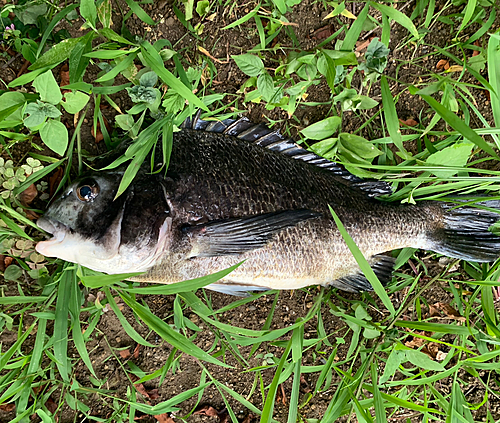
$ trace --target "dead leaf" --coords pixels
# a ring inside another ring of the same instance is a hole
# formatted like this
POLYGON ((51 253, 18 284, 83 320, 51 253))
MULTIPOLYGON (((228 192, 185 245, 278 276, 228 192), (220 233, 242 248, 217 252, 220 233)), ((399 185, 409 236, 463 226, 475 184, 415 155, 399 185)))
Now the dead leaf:
POLYGON ((430 358, 433 360, 435 359, 436 355, 438 352, 438 344, 436 343, 430 342, 423 346, 423 347, 420 351, 424 353, 430 358))
POLYGON ((276 402, 279 402, 281 399, 282 404, 286 406, 287 402, 286 401, 286 396, 283 384, 280 384, 280 390, 278 390, 276 397, 276 402))
MULTIPOLYGON (((477 50, 473 50, 473 52, 472 56, 474 57, 480 54, 481 53, 477 50)), ((473 44, 474 46, 481 47, 481 43, 480 45, 479 40, 476 40, 473 44)))
POLYGON ((440 70, 441 69, 449 69, 450 65, 449 66, 449 61, 445 59, 440 59, 442 60, 439 60, 436 66, 436 69, 440 70))
POLYGON ((175 423, 175 421, 166 413, 165 413, 158 415, 154 415, 154 419, 155 417, 157 421, 161 423, 175 423))
POLYGON ((12 264, 13 260, 13 258, 8 256, 4 258, 4 264, 5 268, 6 268, 12 264))
POLYGON ((446 358, 447 354, 442 351, 438 351, 435 358, 437 362, 438 361, 440 362, 442 361, 446 358))
POLYGON ((220 64, 225 64, 229 63, 229 60, 223 61, 220 60, 211 55, 206 49, 200 46, 198 48, 200 52, 204 54, 216 62, 220 64))
POLYGON ((447 317, 455 320, 462 321, 466 321, 465 317, 461 316, 459 312, 456 310, 449 304, 443 302, 439 302, 434 304, 434 306, 438 307, 446 316, 447 317))
POLYGON ((433 305, 429 305, 429 317, 441 316, 440 315, 439 310, 433 305))
POLYGON ((133 357, 135 359, 137 359, 139 357, 140 345, 141 344, 137 344, 137 345, 134 350, 133 357))
POLYGON ((40 216, 38 214, 31 210, 25 210, 25 212, 26 216, 29 220, 34 221, 38 220, 40 216))
POLYGON ((451 66, 447 67, 449 68, 444 68, 448 71, 446 72, 461 72, 463 71, 463 67, 459 65, 455 65, 451 66))
POLYGON ((312 390, 309 385, 304 376, 302 374, 300 377, 300 391, 304 393, 308 393, 313 391, 312 390))
POLYGON ((229 420, 229 415, 227 412, 226 408, 222 409, 219 413, 216 409, 209 405, 205 405, 203 406, 202 406, 196 411, 192 414, 211 416, 209 417, 218 417, 219 421, 219 423, 227 423, 229 420))
POLYGON ((148 392, 151 400, 155 400, 159 398, 160 396, 159 392, 157 388, 151 390, 148 392))
POLYGON ((309 38, 315 40, 322 40, 326 39, 332 35, 334 35, 333 34, 335 30, 334 26, 332 24, 328 24, 317 29, 310 34, 309 38))
POLYGON ((135 384, 134 382, 134 385, 138 392, 144 397, 148 399, 150 399, 149 393, 148 393, 146 389, 142 383, 140 384, 135 384))
POLYGON ((27 60, 25 60, 21 68, 17 74, 16 76, 19 77, 25 73, 28 68, 31 64, 32 63, 27 60))
POLYGON ((69 72, 69 68, 68 64, 65 64, 61 67, 60 72, 60 87, 62 87, 70 84, 69 72))
POLYGON ((204 415, 212 417, 217 417, 219 416, 219 412, 214 408, 213 407, 208 405, 205 405, 203 406, 193 413, 193 415, 204 415))
POLYGON ((53 414, 57 411, 58 407, 57 403, 51 398, 53 397, 49 397, 45 404, 45 405, 49 411, 53 414))
POLYGON ((252 423, 250 422, 254 419, 254 415, 250 414, 248 414, 245 418, 242 423, 252 423))
POLYGON ((407 341, 405 342, 405 346, 406 346, 413 349, 418 349, 426 342, 422 339, 417 337, 414 337, 411 341, 407 341))
POLYGON ((13 403, 8 403, 6 404, 0 404, 0 410, 6 412, 10 412, 14 410, 15 408, 15 404, 13 403))
MULTIPOLYGON (((100 122, 97 122, 97 130, 95 135, 94 131, 94 127, 92 125, 91 132, 92 135, 95 139, 96 143, 98 143, 104 139, 104 136, 101 130, 101 127, 100 122)), ((109 133, 111 131, 111 127, 107 119, 106 119, 104 115, 103 118, 107 132, 109 133)))
POLYGON ((52 197, 55 193, 59 185, 59 184, 63 177, 64 173, 63 169, 60 167, 56 169, 56 170, 49 178, 49 189, 50 197, 52 197))
POLYGON ((131 354, 129 349, 125 349, 127 350, 123 350, 119 351, 119 356, 120 354, 121 358, 126 360, 127 359, 130 357, 131 357, 132 354, 131 354))
POLYGON ((410 118, 406 120, 399 119, 400 123, 408 126, 413 127, 418 125, 418 122, 415 120, 411 118, 410 118))
POLYGON ((0 254, 0 271, 3 272, 5 271, 5 266, 4 259, 5 261, 5 256, 0 254))
POLYGON ((22 192, 19 194, 19 198, 22 205, 26 207, 28 207, 34 200, 37 197, 38 193, 36 186, 32 184, 22 192))
POLYGON ((355 51, 360 52, 368 47, 368 46, 373 38, 369 38, 368 40, 364 41, 358 41, 356 42, 356 46, 355 51))

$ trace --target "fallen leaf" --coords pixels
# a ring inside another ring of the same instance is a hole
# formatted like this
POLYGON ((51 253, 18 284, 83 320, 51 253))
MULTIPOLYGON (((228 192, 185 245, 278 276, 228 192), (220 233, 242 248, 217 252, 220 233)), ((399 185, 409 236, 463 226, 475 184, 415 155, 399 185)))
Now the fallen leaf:
POLYGON ((34 200, 37 197, 38 193, 36 186, 32 184, 22 192, 19 194, 19 198, 22 205, 26 207, 28 207, 34 200))
POLYGON ((53 414, 57 411, 58 407, 57 403, 51 398, 53 397, 49 397, 47 401, 45 403, 46 408, 53 414))
POLYGON ((205 405, 203 406, 193 413, 193 415, 204 415, 214 417, 218 417, 219 413, 216 409, 211 406, 207 405, 205 405))
POLYGON ((442 351, 438 351, 435 358, 437 362, 438 361, 440 362, 442 361, 446 358, 447 354, 442 351))
MULTIPOLYGON (((477 50, 473 50, 473 52, 472 56, 474 57, 480 54, 481 53, 477 50)), ((478 47, 481 47, 481 45, 479 41, 480 40, 477 40, 472 44, 478 47)))
POLYGON ((52 197, 55 193, 59 185, 59 184, 63 177, 64 173, 63 169, 59 166, 49 178, 49 189, 50 197, 52 197))
POLYGON ((445 59, 440 59, 442 60, 439 60, 436 66, 436 69, 440 70, 441 69, 445 69, 445 70, 449 68, 450 67, 449 62, 449 61, 445 59))
POLYGON ((448 72, 461 72, 463 71, 463 67, 459 65, 454 65, 452 66, 448 66, 448 68, 445 67, 445 68, 447 71, 448 72))
POLYGON ((8 403, 6 404, 0 404, 0 410, 6 412, 10 412, 14 410, 15 408, 15 404, 13 403, 8 403))
POLYGON ((5 271, 5 266, 4 259, 5 261, 5 256, 0 254, 0 271, 3 272, 5 271))
POLYGON ((219 423, 227 423, 229 420, 229 415, 227 412, 226 408, 222 409, 219 413, 214 407, 208 405, 204 405, 199 408, 193 414, 210 416, 211 417, 218 417, 219 421, 219 423))
POLYGON ((38 220, 40 216, 38 214, 31 210, 25 210, 25 212, 26 216, 29 220, 34 221, 38 220))
POLYGON ((139 393, 144 397, 148 399, 150 398, 148 393, 142 383, 140 384, 135 384, 134 382, 134 386, 139 393))
POLYGON ((211 55, 206 49, 200 46, 198 48, 200 52, 204 54, 208 57, 220 64, 225 64, 229 63, 229 60, 223 61, 220 60, 211 55))
POLYGON ((423 347, 420 351, 424 353, 430 358, 434 360, 438 351, 438 344, 431 342, 430 342, 423 346, 423 347))
POLYGON ((429 317, 431 317, 440 316, 438 308, 432 305, 429 305, 429 317))
MULTIPOLYGON (((94 132, 94 128, 92 125, 91 132, 92 135, 95 139, 96 143, 98 143, 104 139, 104 136, 101 130, 101 127, 100 122, 97 122, 97 130, 95 134, 94 132)), ((111 127, 107 119, 103 116, 104 123, 108 133, 111 131, 111 127)))
POLYGON ((304 376, 302 374, 300 377, 300 387, 302 391, 303 392, 305 393, 312 392, 312 390, 309 386, 308 382, 306 381, 304 376))
POLYGON ((335 29, 333 25, 329 24, 324 26, 317 29, 310 34, 309 38, 315 40, 322 40, 326 39, 332 35, 333 35, 335 29))
POLYGON ((148 392, 151 400, 155 400, 159 398, 160 396, 159 392, 157 388, 151 390, 148 392))
POLYGON ((135 359, 137 359, 139 357, 140 345, 141 344, 137 344, 137 345, 134 350, 133 357, 135 359))
POLYGON ((60 72, 60 87, 71 84, 70 83, 69 72, 69 68, 68 64, 65 64, 61 67, 60 72))
POLYGON ((155 417, 157 421, 161 423, 175 423, 175 421, 166 413, 165 413, 158 415, 154 415, 154 419, 155 417))
POLYGON ((281 399, 282 404, 286 406, 287 402, 286 401, 286 396, 283 384, 279 384, 280 388, 277 393, 276 398, 276 402, 279 402, 281 399))
POLYGON ((122 359, 128 359, 133 354, 131 354, 129 349, 125 349, 127 350, 123 350, 119 351, 119 355, 120 355, 122 359))
POLYGON ((406 346, 413 349, 419 349, 423 345, 425 341, 423 339, 416 337, 414 337, 411 341, 407 341, 405 342, 405 346, 406 346))
POLYGON ((364 41, 358 41, 356 42, 356 46, 355 51, 360 52, 368 47, 368 46, 373 38, 369 38, 368 40, 364 41))
POLYGON ((13 261, 13 258, 9 256, 6 256, 4 260, 4 265, 6 269, 9 265, 11 265, 13 261))
POLYGON ((411 118, 410 118, 406 120, 399 119, 399 120, 401 124, 406 125, 411 127, 419 125, 417 124, 419 123, 415 120, 411 118))
POLYGON ((438 302, 433 305, 437 307, 449 318, 461 321, 465 321, 466 319, 456 310, 449 304, 442 302, 438 302))
POLYGON ((27 60, 25 58, 25 60, 21 68, 17 74, 16 77, 19 77, 25 73, 28 68, 31 64, 32 63, 27 60))
POLYGON ((254 415, 250 414, 248 414, 245 418, 242 423, 252 423, 250 422, 254 419, 254 415))

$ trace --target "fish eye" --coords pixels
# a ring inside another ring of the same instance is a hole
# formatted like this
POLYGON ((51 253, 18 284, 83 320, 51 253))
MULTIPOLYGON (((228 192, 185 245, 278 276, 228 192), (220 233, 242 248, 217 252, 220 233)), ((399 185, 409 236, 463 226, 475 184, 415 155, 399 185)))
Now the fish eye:
POLYGON ((92 179, 86 179, 80 183, 76 190, 77 197, 82 201, 87 202, 93 201, 99 193, 99 187, 96 181, 92 179))

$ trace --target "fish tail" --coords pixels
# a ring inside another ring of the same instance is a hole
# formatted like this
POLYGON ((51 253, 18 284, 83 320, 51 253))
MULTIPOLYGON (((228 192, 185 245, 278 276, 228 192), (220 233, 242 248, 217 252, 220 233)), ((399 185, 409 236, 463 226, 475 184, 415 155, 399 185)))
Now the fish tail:
POLYGON ((500 221, 500 200, 490 200, 474 204, 474 206, 460 206, 456 204, 442 203, 442 219, 437 230, 431 232, 429 249, 436 252, 455 258, 478 262, 488 262, 496 260, 500 255, 500 236, 491 231, 491 226, 500 221))

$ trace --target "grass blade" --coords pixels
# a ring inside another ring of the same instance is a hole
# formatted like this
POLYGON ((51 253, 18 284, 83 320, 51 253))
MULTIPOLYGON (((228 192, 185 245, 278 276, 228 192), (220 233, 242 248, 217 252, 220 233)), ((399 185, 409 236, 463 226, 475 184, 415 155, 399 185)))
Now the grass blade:
POLYGON ((228 368, 232 368, 231 366, 219 361, 201 349, 192 342, 173 330, 170 326, 158 317, 153 314, 150 310, 140 304, 128 294, 120 293, 120 295, 126 304, 146 323, 149 328, 153 330, 166 341, 176 348, 197 359, 228 368))
POLYGON ((282 356, 276 369, 274 377, 268 391, 262 412, 260 423, 269 423, 274 419, 272 419, 274 407, 275 400, 278 387, 278 384, 280 377, 282 371, 292 346, 292 340, 290 340, 282 356))
POLYGON ((125 1, 133 13, 140 19, 147 24, 152 26, 156 26, 156 22, 135 2, 132 0, 125 0, 125 1))
POLYGON ((109 305, 119 320, 127 334, 136 342, 142 345, 154 348, 156 346, 146 341, 141 335, 139 335, 123 315, 111 294, 110 289, 106 287, 104 289, 109 305))
POLYGON ((500 158, 489 144, 462 120, 452 112, 429 95, 423 94, 419 94, 442 118, 465 138, 476 144, 480 148, 498 160, 500 160, 500 158))
POLYGON ((362 10, 359 14, 357 18, 352 24, 350 28, 347 32, 343 42, 342 43, 342 50, 347 51, 352 51, 361 33, 363 26, 364 22, 367 18, 369 9, 368 3, 362 10))
POLYGON ((192 91, 181 82, 170 72, 166 69, 160 55, 149 42, 144 41, 141 45, 141 51, 145 62, 170 88, 187 100, 188 100, 189 104, 202 109, 203 110, 208 111, 207 107, 198 97, 194 95, 192 91))
POLYGON ((374 290, 392 316, 396 313, 394 307, 387 294, 384 287, 381 283, 368 262, 365 258, 352 238, 348 233, 343 224, 332 208, 329 207, 335 222, 343 238, 363 273, 371 284, 374 290))
POLYGON ((42 356, 44 343, 46 334, 46 329, 47 319, 40 318, 38 321, 37 333, 34 346, 33 345, 33 350, 31 354, 30 362, 28 368, 28 374, 32 374, 38 371, 42 356))
POLYGON ((73 272, 67 267, 63 272, 60 278, 59 283, 58 294, 55 312, 54 330, 53 335, 54 341, 53 346, 54 352, 54 356, 56 360, 56 365, 63 380, 69 383, 69 361, 67 356, 68 338, 68 319, 69 305, 73 272))
POLYGON ((124 288, 123 290, 130 293, 149 295, 171 295, 179 293, 183 293, 197 290, 208 285, 216 282, 226 276, 242 264, 243 262, 239 263, 221 271, 208 275, 190 280, 174 283, 173 284, 152 286, 140 288, 124 288))
POLYGON ((390 6, 385 5, 380 3, 370 2, 370 5, 401 25, 402 27, 407 29, 415 38, 419 39, 419 34, 417 29, 409 17, 397 10, 390 6))
POLYGON ((394 102, 394 99, 389 87, 387 79, 385 75, 382 75, 381 80, 381 90, 383 106, 383 110, 385 117, 387 128, 390 136, 392 140, 397 147, 400 151, 406 153, 406 151, 403 145, 399 122, 394 102))
POLYGON ((500 127, 500 39, 495 37, 490 36, 488 43, 488 78, 493 90, 489 90, 491 99, 491 103, 495 125, 496 127, 500 127))

